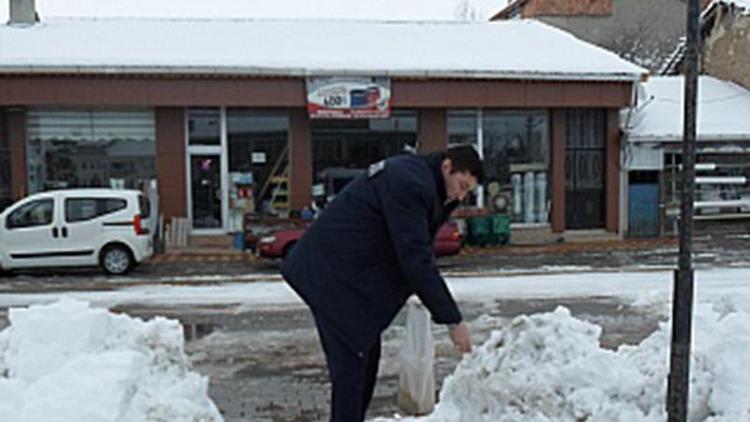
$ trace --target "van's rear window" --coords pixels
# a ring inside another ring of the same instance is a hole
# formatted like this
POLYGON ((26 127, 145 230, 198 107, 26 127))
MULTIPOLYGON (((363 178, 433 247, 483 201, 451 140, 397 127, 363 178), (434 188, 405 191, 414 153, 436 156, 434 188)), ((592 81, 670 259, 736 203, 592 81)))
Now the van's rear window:
POLYGON ((148 198, 142 195, 138 195, 139 201, 139 211, 142 218, 149 218, 150 216, 150 202, 148 198))
POLYGON ((124 199, 116 198, 67 198, 65 201, 65 220, 68 222, 78 222, 85 221, 122 210, 127 207, 127 203, 124 199))

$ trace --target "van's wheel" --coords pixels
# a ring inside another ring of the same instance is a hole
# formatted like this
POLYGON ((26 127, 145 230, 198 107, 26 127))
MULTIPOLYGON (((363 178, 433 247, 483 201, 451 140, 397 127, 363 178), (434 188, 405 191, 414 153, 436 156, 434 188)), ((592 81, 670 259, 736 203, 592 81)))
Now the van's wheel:
POLYGON ((131 252, 127 247, 120 245, 110 245, 102 252, 100 262, 103 269, 107 274, 114 275, 123 275, 128 273, 132 268, 134 264, 134 260, 131 252))
POLYGON ((289 254, 294 246, 295 246, 296 242, 293 242, 285 246, 282 253, 282 259, 286 258, 289 254))
POLYGON ((5 269, 1 267, 0 268, 0 278, 7 277, 9 277, 13 275, 13 272, 10 270, 5 269))

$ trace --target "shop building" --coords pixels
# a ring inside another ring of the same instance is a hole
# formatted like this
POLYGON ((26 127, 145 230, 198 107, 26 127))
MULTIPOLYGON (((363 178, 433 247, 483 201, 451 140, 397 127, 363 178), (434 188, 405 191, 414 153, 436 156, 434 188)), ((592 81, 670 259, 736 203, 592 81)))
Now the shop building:
POLYGON ((67 187, 106 186, 158 190, 160 211, 166 217, 188 217, 193 234, 229 233, 238 229, 243 213, 274 217, 293 215, 322 198, 334 195, 341 185, 371 163, 388 156, 410 151, 427 152, 462 143, 474 144, 485 160, 488 181, 461 212, 509 213, 515 235, 559 236, 581 230, 621 235, 620 109, 631 106, 635 84, 646 77, 644 70, 564 32, 535 21, 479 22, 384 22, 277 20, 43 19, 39 22, 11 22, 0 29, 0 195, 12 200, 42 190, 67 187))
MULTIPOLYGON (((628 223, 627 235, 634 237, 658 236, 677 233, 680 210, 684 99, 684 76, 679 76, 650 77, 640 90, 636 107, 623 110, 622 118, 624 135, 623 167, 627 173, 627 204, 624 208, 628 223)), ((699 78, 697 108, 696 168, 695 223, 697 230, 718 231, 726 229, 735 231, 740 226, 745 233, 750 225, 750 119, 750 91, 738 84, 702 74, 699 78)))

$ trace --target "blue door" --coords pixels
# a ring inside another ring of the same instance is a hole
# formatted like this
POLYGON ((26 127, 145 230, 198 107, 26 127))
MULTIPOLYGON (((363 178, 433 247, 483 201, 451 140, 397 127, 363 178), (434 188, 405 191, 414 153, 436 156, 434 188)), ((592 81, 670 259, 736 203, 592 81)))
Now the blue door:
POLYGON ((658 237, 660 234, 659 199, 659 184, 631 184, 629 188, 629 210, 628 214, 629 218, 628 232, 630 237, 658 237))

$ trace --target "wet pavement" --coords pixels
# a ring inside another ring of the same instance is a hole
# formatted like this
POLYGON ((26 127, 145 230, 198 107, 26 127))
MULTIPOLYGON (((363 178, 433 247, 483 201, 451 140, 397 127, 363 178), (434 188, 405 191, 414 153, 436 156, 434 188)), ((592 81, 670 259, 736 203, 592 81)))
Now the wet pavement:
MULTIPOLYGON (((158 256, 134 269, 129 275, 122 277, 107 277, 98 269, 27 270, 0 278, 0 293, 82 290, 109 290, 141 285, 206 285, 233 282, 250 282, 258 280, 280 280, 277 261, 258 258, 249 253, 206 254, 187 251, 178 251, 173 253, 158 256)), ((670 268, 676 266, 678 249, 675 238, 645 239, 631 239, 619 241, 553 244, 538 246, 497 246, 485 248, 467 247, 458 255, 439 259, 438 263, 445 275, 462 275, 581 271, 659 269, 670 268)), ((750 235, 742 234, 695 237, 694 260, 696 267, 750 266, 750 235)))
MULTIPOLYGON (((186 349, 197 372, 210 376, 209 394, 227 421, 295 422, 327 420, 330 390, 324 360, 310 314, 305 308, 249 311, 236 314, 220 307, 195 309, 177 307, 153 309, 129 307, 117 309, 131 315, 147 318, 156 315, 164 315, 180 319, 185 327, 187 341, 186 349)), ((578 298, 531 300, 500 300, 490 303, 459 303, 471 327, 474 344, 482 344, 493 330, 501 328, 517 315, 551 311, 557 306, 567 306, 575 316, 603 326, 602 347, 614 348, 622 344, 636 344, 656 329, 660 316, 634 308, 611 298, 578 298)), ((383 335, 383 355, 375 394, 367 417, 390 416, 399 412, 396 399, 399 365, 398 355, 405 331, 405 311, 383 335)), ((455 368, 461 356, 451 346, 445 327, 432 325, 436 343, 436 378, 438 386, 455 368)))

